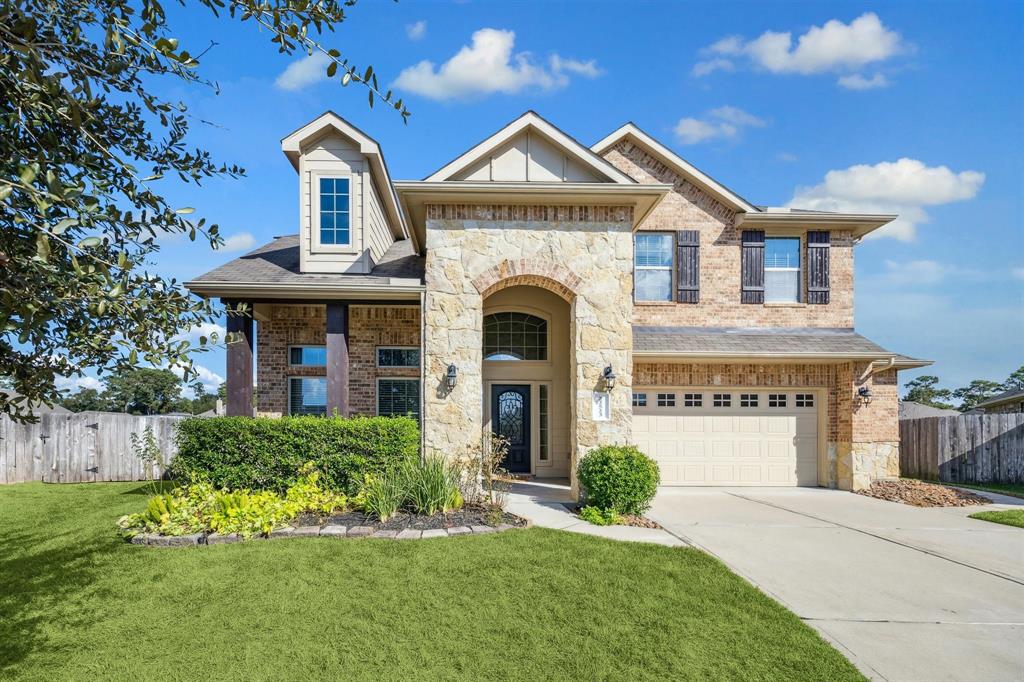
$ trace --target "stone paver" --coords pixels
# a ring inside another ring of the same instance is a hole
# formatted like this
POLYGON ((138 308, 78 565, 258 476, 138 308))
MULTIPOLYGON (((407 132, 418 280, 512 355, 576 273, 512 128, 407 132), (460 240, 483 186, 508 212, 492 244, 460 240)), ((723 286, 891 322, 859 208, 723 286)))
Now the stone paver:
POLYGON ((471 528, 463 526, 459 527, 452 527, 447 529, 448 535, 453 536, 467 534, 471 534, 472 532, 471 528))
POLYGON ((348 529, 347 537, 366 537, 372 535, 375 529, 369 526, 355 526, 348 529))
POLYGON ((286 527, 275 529, 270 533, 269 538, 276 539, 294 537, 295 533, 295 528, 290 526, 286 526, 286 527))
POLYGON ((337 537, 346 537, 348 530, 346 526, 336 525, 328 525, 321 529, 320 536, 337 537))
POLYGON ((471 529, 474 534, 481 534, 492 533, 496 531, 495 527, 484 525, 472 525, 471 529))
POLYGON ((397 534, 396 538, 400 540, 420 539, 422 535, 422 531, 413 529, 404 529, 397 534))
POLYGON ((237 533, 226 534, 212 533, 206 537, 206 544, 212 545, 221 544, 227 544, 237 542, 241 540, 237 533))
POLYGON ((296 528, 294 534, 295 536, 299 537, 318 536, 320 533, 320 526, 302 526, 296 528))
POLYGON ((429 529, 423 531, 421 537, 423 539, 435 538, 440 537, 447 537, 448 533, 446 529, 429 529))
POLYGON ((378 538, 387 538, 394 539, 398 537, 399 531, 395 530, 379 530, 374 532, 371 537, 378 538))

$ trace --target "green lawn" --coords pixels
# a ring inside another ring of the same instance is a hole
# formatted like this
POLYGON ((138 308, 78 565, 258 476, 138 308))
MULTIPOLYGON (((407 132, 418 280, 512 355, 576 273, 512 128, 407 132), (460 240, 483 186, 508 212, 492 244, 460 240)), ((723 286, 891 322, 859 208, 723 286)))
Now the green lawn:
POLYGON ((1024 528, 1024 510, 1020 509, 987 511, 971 514, 969 518, 973 518, 1016 527, 1024 528))
POLYGON ((862 679, 853 666, 799 619, 702 552, 616 542, 538 528, 495 535, 419 541, 300 539, 193 548, 148 548, 125 544, 113 531, 116 517, 139 508, 146 499, 138 484, 44 485, 0 485, 0 679, 344 679, 660 679, 827 680, 862 679))
POLYGON ((1020 498, 1024 498, 1024 484, 1006 484, 996 483, 974 484, 952 483, 945 483, 947 485, 964 488, 991 492, 1020 498))

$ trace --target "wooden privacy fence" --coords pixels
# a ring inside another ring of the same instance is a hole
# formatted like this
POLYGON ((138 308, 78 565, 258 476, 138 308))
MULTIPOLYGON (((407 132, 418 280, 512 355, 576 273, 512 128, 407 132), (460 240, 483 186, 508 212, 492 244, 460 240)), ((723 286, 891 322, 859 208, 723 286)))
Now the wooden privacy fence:
POLYGON ((154 466, 151 472, 136 455, 130 439, 133 432, 142 436, 147 426, 151 428, 166 461, 170 461, 176 451, 174 439, 176 424, 187 417, 179 416, 138 416, 126 414, 99 412, 84 412, 75 414, 43 413, 36 424, 18 424, 6 416, 0 417, 0 483, 39 481, 58 483, 146 480, 162 474, 154 466))
POLYGON ((1024 483, 1024 413, 1012 414, 970 414, 955 416, 900 420, 900 471, 903 476, 935 480, 954 483, 1024 483))

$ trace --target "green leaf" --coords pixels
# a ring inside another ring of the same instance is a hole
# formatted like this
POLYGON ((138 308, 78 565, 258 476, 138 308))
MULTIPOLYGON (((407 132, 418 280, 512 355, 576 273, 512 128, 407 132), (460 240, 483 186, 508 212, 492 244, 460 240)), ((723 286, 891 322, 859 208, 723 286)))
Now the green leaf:
POLYGON ((63 234, 68 228, 79 224, 78 219, 69 218, 65 218, 61 220, 52 228, 52 232, 57 235, 63 234))
POLYGON ((98 246, 102 243, 100 237, 88 237, 82 240, 78 243, 78 247, 84 249, 93 247, 98 246))
POLYGON ((327 74, 328 78, 333 77, 336 73, 338 66, 337 62, 331 62, 327 69, 327 74))
POLYGON ((36 253, 37 257, 45 261, 48 261, 51 253, 49 242, 49 240, 44 232, 37 233, 36 246, 36 253))

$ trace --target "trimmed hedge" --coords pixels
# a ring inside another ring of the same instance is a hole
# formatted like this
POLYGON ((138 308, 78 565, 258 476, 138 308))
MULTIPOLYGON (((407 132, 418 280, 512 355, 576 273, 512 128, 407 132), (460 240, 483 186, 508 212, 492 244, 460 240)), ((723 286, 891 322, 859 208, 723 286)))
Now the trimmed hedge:
POLYGON ((604 446, 592 450, 581 459, 578 468, 579 482, 585 492, 586 504, 625 515, 641 515, 648 509, 660 482, 658 465, 634 446, 604 446))
POLYGON ((284 491, 298 479, 300 466, 311 460, 322 474, 321 482, 325 487, 355 495, 367 474, 379 474, 396 470, 404 461, 417 459, 420 441, 417 421, 408 417, 287 417, 281 418, 215 417, 188 419, 178 424, 177 437, 178 452, 172 463, 171 476, 188 483, 206 481, 219 488, 284 491))

